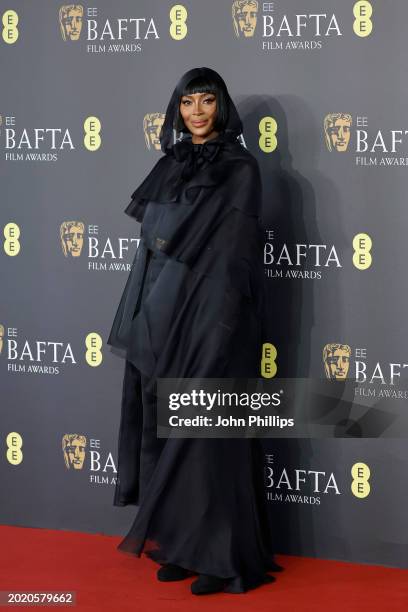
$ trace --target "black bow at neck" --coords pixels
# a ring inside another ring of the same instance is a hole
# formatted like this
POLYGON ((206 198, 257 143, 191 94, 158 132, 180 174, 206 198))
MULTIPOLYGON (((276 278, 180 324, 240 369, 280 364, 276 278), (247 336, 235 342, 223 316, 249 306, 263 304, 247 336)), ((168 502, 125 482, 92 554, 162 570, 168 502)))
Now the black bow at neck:
POLYGON ((184 162, 181 178, 186 181, 193 176, 197 170, 201 168, 204 163, 213 161, 224 142, 220 136, 216 137, 208 140, 201 144, 193 143, 191 137, 184 138, 174 144, 172 148, 175 159, 179 162, 184 162))

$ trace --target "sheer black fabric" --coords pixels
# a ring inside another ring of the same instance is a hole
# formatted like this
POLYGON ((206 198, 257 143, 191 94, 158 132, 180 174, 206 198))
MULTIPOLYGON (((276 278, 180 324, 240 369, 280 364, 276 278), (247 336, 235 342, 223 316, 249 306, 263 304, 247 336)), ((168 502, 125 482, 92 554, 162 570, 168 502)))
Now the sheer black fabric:
POLYGON ((201 68, 185 73, 171 96, 161 134, 163 155, 143 182, 133 193, 125 212, 141 223, 141 240, 107 342, 126 351, 118 451, 118 476, 113 503, 118 506, 132 504, 140 506, 132 527, 118 548, 138 556, 143 552, 159 563, 174 563, 197 572, 226 578, 226 592, 241 592, 274 579, 266 573, 274 568, 271 531, 264 493, 261 442, 254 439, 157 439, 156 434, 156 386, 158 377, 258 377, 261 355, 263 308, 263 235, 261 221, 261 182, 257 160, 236 139, 243 129, 237 110, 229 97, 229 120, 225 131, 201 145, 194 144, 188 133, 180 140, 172 141, 175 114, 181 90, 189 80, 209 69, 201 68))

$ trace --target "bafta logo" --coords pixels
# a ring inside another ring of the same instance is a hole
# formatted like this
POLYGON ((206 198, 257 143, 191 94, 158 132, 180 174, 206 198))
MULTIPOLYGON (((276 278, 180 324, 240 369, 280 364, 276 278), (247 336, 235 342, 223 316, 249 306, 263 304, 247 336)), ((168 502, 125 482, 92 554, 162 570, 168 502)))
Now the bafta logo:
POLYGON ((2 352, 3 347, 4 331, 4 327, 1 323, 0 326, 0 355, 2 352))
POLYGON ((84 10, 82 5, 77 4, 61 5, 59 12, 59 19, 61 35, 64 41, 70 40, 73 41, 77 41, 80 37, 82 26, 83 14, 84 10))
POLYGON ((346 113, 329 113, 324 120, 324 132, 326 145, 329 151, 335 150, 339 152, 343 152, 347 150, 350 139, 352 120, 351 115, 346 113))
POLYGON ((153 147, 153 148, 160 151, 160 141, 159 137, 161 128, 164 122, 165 114, 161 113, 149 113, 144 116, 143 123, 143 129, 145 137, 146 145, 149 150, 153 147))
POLYGON ((76 257, 80 256, 83 247, 84 225, 81 221, 64 221, 60 227, 60 233, 62 249, 65 257, 71 256, 72 257, 76 257))
POLYGON ((337 343, 330 343, 325 345, 323 352, 323 359, 326 377, 329 379, 338 380, 343 380, 347 378, 349 367, 351 353, 351 349, 349 345, 337 343))
POLYGON ((67 469, 72 469, 79 470, 83 468, 85 456, 86 440, 85 436, 77 434, 65 434, 62 439, 62 447, 65 464, 67 469))
POLYGON ((258 0, 234 0, 232 4, 232 17, 234 29, 236 37, 253 37, 257 23, 258 5, 258 0))

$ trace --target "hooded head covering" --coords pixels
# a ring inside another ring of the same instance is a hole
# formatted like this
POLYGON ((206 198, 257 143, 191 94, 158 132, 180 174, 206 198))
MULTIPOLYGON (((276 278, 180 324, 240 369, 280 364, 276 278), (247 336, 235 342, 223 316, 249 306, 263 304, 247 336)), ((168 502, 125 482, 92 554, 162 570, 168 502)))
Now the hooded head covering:
POLYGON ((206 67, 202 67, 189 70, 181 77, 173 92, 167 107, 164 121, 160 133, 161 150, 167 154, 172 152, 173 147, 179 141, 186 140, 191 142, 191 134, 187 128, 181 130, 181 138, 177 131, 177 119, 179 111, 180 99, 186 86, 194 79, 198 77, 207 78, 218 85, 224 96, 227 108, 227 122, 223 135, 235 140, 243 131, 242 123, 237 110, 229 94, 226 84, 220 75, 215 71, 206 67))
POLYGON ((172 94, 166 110, 165 119, 160 132, 160 142, 163 153, 173 156, 178 162, 182 162, 183 166, 177 184, 188 180, 207 162, 212 162, 220 149, 228 142, 236 141, 243 129, 241 120, 223 79, 216 71, 206 67, 190 69, 182 76, 172 94), (226 109, 226 124, 216 137, 199 144, 193 143, 191 133, 185 126, 178 130, 178 123, 180 100, 186 87, 193 80, 198 77, 207 79, 218 86, 224 98, 226 109))

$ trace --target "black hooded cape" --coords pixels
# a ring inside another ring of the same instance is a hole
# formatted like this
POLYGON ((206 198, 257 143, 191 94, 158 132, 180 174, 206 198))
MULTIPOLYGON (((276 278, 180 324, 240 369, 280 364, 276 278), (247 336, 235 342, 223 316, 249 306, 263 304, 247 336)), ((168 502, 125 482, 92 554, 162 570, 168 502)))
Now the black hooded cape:
POLYGON ((225 130, 202 144, 194 144, 188 131, 177 133, 174 128, 177 108, 184 85, 204 70, 220 76, 206 67, 188 71, 179 82, 170 100, 160 135, 162 155, 146 178, 132 194, 125 213, 141 223, 141 237, 127 282, 108 339, 108 344, 126 350, 127 359, 149 378, 149 392, 155 392, 156 378, 233 377, 256 377, 260 375, 263 305, 263 231, 261 223, 261 180, 257 160, 237 139, 242 133, 242 124, 233 101, 228 95, 228 122, 225 130), (165 259, 161 272, 146 299, 137 308, 149 251, 165 259))

